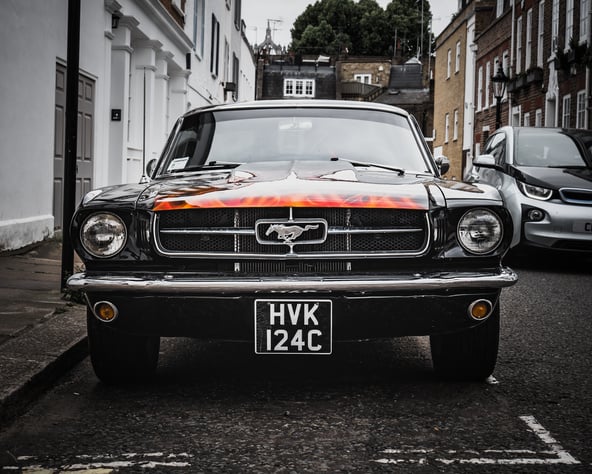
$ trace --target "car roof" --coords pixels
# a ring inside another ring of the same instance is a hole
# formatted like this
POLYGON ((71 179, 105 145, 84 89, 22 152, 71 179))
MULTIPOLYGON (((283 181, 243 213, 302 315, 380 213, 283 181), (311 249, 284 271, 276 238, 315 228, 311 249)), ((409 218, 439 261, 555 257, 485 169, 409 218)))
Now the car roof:
POLYGON ((323 108, 346 109, 354 109, 382 111, 399 114, 409 118, 409 113, 401 108, 386 104, 366 102, 338 100, 293 99, 295 100, 268 100, 237 102, 220 104, 208 105, 190 110, 183 115, 190 115, 204 111, 233 110, 271 108, 323 108))

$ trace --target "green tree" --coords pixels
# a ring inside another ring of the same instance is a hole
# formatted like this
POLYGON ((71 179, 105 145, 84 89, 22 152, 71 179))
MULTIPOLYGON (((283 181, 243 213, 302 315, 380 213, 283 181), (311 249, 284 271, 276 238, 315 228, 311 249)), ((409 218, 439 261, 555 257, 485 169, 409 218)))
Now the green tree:
POLYGON ((318 0, 313 4, 309 5, 296 20, 291 31, 292 35, 291 49, 298 54, 337 54, 347 50, 350 54, 386 56, 392 54, 396 38, 405 59, 415 56, 423 44, 422 54, 426 55, 429 50, 429 27, 431 14, 428 0, 392 0, 384 9, 374 0, 318 0), (423 2, 423 26, 424 40, 421 41, 422 26, 421 21, 421 2, 423 2))

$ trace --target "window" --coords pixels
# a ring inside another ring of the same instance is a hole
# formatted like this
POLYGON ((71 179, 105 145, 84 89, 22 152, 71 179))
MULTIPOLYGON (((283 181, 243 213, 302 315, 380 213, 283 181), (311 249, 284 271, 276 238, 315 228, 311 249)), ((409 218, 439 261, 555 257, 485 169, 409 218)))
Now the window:
POLYGON ((454 113, 453 135, 453 139, 454 141, 458 140, 458 132, 459 118, 459 114, 458 110, 455 110, 454 113))
POLYGON ((230 74, 229 76, 230 58, 230 46, 226 38, 225 37, 224 45, 224 49, 223 70, 223 74, 222 81, 225 82, 229 80, 230 74))
POLYGON ((587 113, 586 104, 586 91, 582 90, 577 93, 577 100, 576 123, 576 128, 582 129, 586 127, 586 111, 587 113))
POLYGON ((568 49, 570 41, 574 34, 574 0, 566 0, 566 14, 565 37, 565 42, 564 47, 568 49))
POLYGON ((538 19, 537 42, 537 67, 543 67, 544 63, 543 62, 543 57, 544 35, 544 5, 545 7, 544 1, 539 2, 538 15, 538 19))
POLYGON ((491 63, 487 61, 486 65, 485 82, 485 101, 484 108, 488 108, 490 105, 490 95, 491 93, 490 88, 491 68, 491 63))
POLYGON ((542 127, 542 122, 543 124, 542 117, 542 109, 537 109, 535 112, 535 127, 542 127))
POLYGON ((477 98, 477 111, 481 111, 483 104, 483 68, 481 65, 478 70, 478 77, 477 98))
POLYGON ((527 70, 531 68, 532 66, 532 16, 533 11, 530 8, 527 12, 526 23, 526 31, 525 68, 527 70))
POLYGON ((354 80, 365 84, 371 84, 372 75, 370 74, 354 74, 354 80))
POLYGON ((242 6, 241 4, 242 0, 235 0, 234 5, 234 24, 237 30, 241 31, 241 10, 242 6))
POLYGON ((497 0, 496 11, 496 18, 502 15, 504 7, 504 0, 497 0))
POLYGON ((205 21, 205 0, 194 0, 193 25, 193 38, 194 50, 199 57, 202 58, 204 53, 204 43, 205 21))
POLYGON ((588 40, 589 22, 589 0, 580 0, 580 17, 579 38, 579 42, 584 43, 588 40))
POLYGON ((232 74, 233 80, 232 82, 234 83, 235 89, 232 94, 232 97, 234 101, 238 100, 239 77, 239 70, 240 72, 239 66, 240 66, 238 57, 233 52, 233 63, 232 74))
POLYGON ((552 36, 551 53, 555 52, 559 46, 558 44, 559 32, 559 0, 552 0, 552 22, 551 26, 552 26, 551 32, 552 36))
POLYGON ((210 71, 213 76, 218 76, 219 72, 219 58, 220 36, 220 25, 215 15, 212 14, 211 30, 210 59, 210 71))
POLYGON ((312 79, 284 79, 284 96, 289 97, 305 97, 314 98, 315 94, 315 81, 312 79))
POLYGON ((516 27, 516 73, 518 74, 522 72, 522 16, 517 18, 516 27))
POLYGON ((457 74, 460 70, 461 52, 461 44, 459 40, 456 44, 456 48, 455 65, 455 71, 457 74))
POLYGON ((530 113, 526 112, 525 114, 524 112, 523 122, 523 126, 526 127, 530 127, 530 113))
POLYGON ((447 52, 447 78, 449 79, 451 75, 451 52, 450 48, 447 52))
POLYGON ((449 118, 449 113, 446 113, 445 116, 445 133, 444 142, 447 143, 449 142, 449 131, 450 123, 449 118))
POLYGON ((562 127, 565 128, 569 128, 570 126, 570 119, 571 99, 571 95, 567 95, 563 97, 562 123, 562 127))

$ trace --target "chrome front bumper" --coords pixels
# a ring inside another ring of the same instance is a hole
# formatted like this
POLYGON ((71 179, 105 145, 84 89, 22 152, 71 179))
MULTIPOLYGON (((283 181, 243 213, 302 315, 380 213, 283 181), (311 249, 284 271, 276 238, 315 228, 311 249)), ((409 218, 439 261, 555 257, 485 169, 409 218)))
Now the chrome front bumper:
POLYGON ((194 274, 172 273, 123 274, 97 275, 82 273, 75 274, 68 279, 67 284, 70 289, 91 292, 161 294, 211 294, 296 293, 341 292, 361 293, 411 291, 416 292, 442 290, 497 289, 511 286, 517 282, 517 274, 509 268, 501 268, 499 272, 454 272, 420 273, 370 277, 362 279, 357 275, 350 277, 317 277, 313 276, 276 278, 222 277, 199 277, 194 274))

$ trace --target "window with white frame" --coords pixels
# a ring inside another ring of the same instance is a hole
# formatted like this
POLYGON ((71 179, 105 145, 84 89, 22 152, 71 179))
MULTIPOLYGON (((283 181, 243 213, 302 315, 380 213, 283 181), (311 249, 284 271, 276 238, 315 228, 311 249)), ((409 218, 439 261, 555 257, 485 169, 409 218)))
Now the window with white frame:
POLYGON ((447 54, 447 79, 449 79, 451 75, 451 54, 452 54, 450 49, 448 49, 447 54))
POLYGON ((586 91, 582 90, 577 93, 577 98, 576 121, 576 128, 582 129, 586 127, 586 115, 587 111, 586 104, 586 91))
POLYGON ((551 48, 551 53, 555 52, 559 46, 558 44, 559 32, 559 0, 552 0, 552 10, 551 33, 552 37, 551 48))
POLYGON ((504 0, 497 0, 496 11, 496 18, 500 16, 503 12, 504 2, 504 0))
POLYGON ((525 56, 525 69, 527 70, 532 67, 532 13, 533 13, 532 9, 527 10, 526 23, 526 33, 525 56))
POLYGON ((371 74, 354 74, 354 80, 365 84, 371 84, 372 76, 371 74))
POLYGON ((477 111, 481 110, 483 106, 483 66, 480 66, 478 70, 478 77, 477 98, 477 111))
POLYGON ((546 2, 542 1, 539 3, 538 14, 537 42, 537 67, 543 67, 544 63, 543 61, 544 35, 544 17, 545 3, 546 2))
POLYGON ((200 59, 203 58, 204 50, 205 17, 205 0, 194 0, 193 23, 193 38, 194 50, 200 59))
POLYGON ((449 134, 450 120, 449 113, 446 113, 445 116, 445 133, 444 142, 447 143, 449 142, 449 134))
POLYGON ((574 32, 574 0, 566 0, 566 10, 565 39, 564 48, 568 48, 571 39, 572 39, 574 32))
POLYGON ((537 109, 535 112, 535 127, 542 127, 543 122, 542 119, 543 115, 542 114, 542 109, 537 109))
POLYGON ((570 122, 571 100, 571 95, 567 95, 563 97, 562 121, 562 127, 565 128, 569 128, 570 126, 570 122))
POLYGON ((588 40, 589 22, 589 10, 590 6, 589 0, 580 0, 580 13, 579 36, 579 43, 584 43, 588 40))
POLYGON ((234 5, 234 24, 236 29, 240 31, 241 27, 242 9, 242 0, 235 0, 234 5))
POLYGON ((284 79, 284 97, 305 97, 314 98, 315 94, 315 79, 284 79))
POLYGON ((456 46, 455 65, 455 71, 457 74, 460 70, 461 52, 461 42, 457 40, 456 46))
POLYGON ((530 127, 530 113, 526 112, 523 117, 523 126, 526 127, 530 127))
POLYGON ((517 18, 516 25, 516 53, 515 72, 518 74, 522 72, 522 16, 517 18))
MULTIPOLYGON (((502 68, 506 76, 509 77, 510 73, 509 72, 509 53, 508 51, 504 51, 502 57, 502 68)), ((503 98, 506 99, 508 94, 507 87, 506 87, 503 98)))
POLYGON ((489 108, 490 104, 490 98, 491 90, 490 92, 491 67, 491 63, 487 61, 486 66, 485 80, 484 97, 485 99, 484 108, 489 108))
POLYGON ((457 108, 454 112, 454 116, 453 121, 454 119, 453 128, 453 139, 454 141, 458 140, 458 136, 459 116, 459 112, 457 108))
POLYGON ((213 76, 218 76, 219 72, 219 60, 220 38, 220 24, 214 14, 212 14, 211 25, 210 60, 210 71, 213 76))
POLYGON ((514 106, 516 107, 512 107, 511 116, 511 125, 514 126, 520 126, 521 122, 521 106, 514 106))

